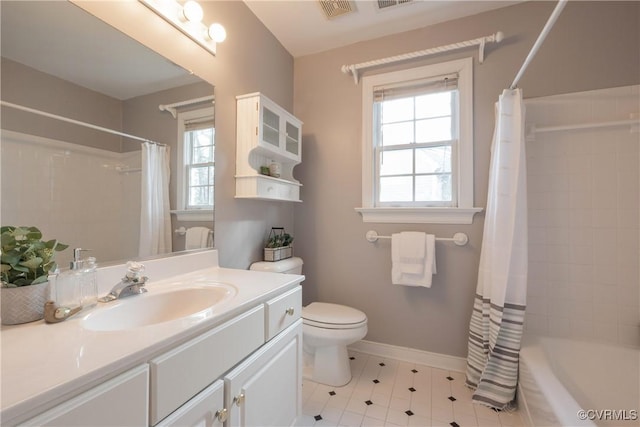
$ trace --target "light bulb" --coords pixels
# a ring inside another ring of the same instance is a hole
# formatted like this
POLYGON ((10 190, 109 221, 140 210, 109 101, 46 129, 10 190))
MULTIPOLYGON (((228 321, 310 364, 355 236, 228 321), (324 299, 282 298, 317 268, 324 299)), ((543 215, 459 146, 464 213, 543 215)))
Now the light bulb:
POLYGON ((209 26, 208 30, 208 34, 211 39, 217 43, 219 43, 223 42, 226 38, 226 31, 224 27, 220 24, 218 23, 214 23, 209 26))
POLYGON ((185 18, 189 21, 195 23, 201 22, 203 18, 203 10, 201 6, 194 0, 189 0, 184 4, 182 12, 185 18))

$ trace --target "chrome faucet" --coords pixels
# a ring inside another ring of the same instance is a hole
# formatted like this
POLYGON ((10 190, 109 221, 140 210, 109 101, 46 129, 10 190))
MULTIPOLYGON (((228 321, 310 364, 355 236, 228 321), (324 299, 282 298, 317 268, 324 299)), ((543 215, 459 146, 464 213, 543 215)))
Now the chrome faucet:
POLYGON ((145 276, 141 276, 145 268, 143 264, 131 261, 127 262, 127 271, 125 275, 118 284, 117 283, 107 295, 98 299, 101 302, 107 302, 133 295, 138 295, 147 292, 147 290, 144 286, 149 277, 145 276))

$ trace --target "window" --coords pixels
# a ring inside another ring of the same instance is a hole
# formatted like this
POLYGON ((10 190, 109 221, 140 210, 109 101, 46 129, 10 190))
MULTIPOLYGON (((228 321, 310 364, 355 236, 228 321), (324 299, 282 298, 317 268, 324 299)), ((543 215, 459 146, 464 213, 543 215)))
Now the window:
POLYGON ((178 159, 178 209, 176 213, 181 216, 180 220, 210 220, 214 205, 215 138, 214 116, 213 107, 185 112, 178 114, 178 136, 179 140, 178 159))
POLYGON ((363 78, 363 207, 356 209, 363 214, 364 222, 471 223, 474 213, 482 209, 473 208, 473 176, 472 63, 471 58, 439 64, 372 76, 363 78))
POLYGON ((402 87, 381 88, 374 91, 373 120, 373 134, 375 183, 375 206, 455 206, 457 193, 452 181, 456 171, 452 161, 457 150, 458 131, 457 116, 458 108, 457 75, 440 77, 434 81, 425 81, 402 87))

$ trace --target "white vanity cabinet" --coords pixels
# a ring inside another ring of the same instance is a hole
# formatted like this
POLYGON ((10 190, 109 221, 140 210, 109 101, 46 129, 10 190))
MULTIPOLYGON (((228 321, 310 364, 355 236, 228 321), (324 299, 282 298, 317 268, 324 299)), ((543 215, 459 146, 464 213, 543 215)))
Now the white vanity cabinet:
POLYGON ((236 159, 236 198, 247 198, 290 201, 300 201, 299 193, 301 184, 293 178, 293 168, 301 162, 301 147, 302 122, 261 93, 253 93, 237 97, 237 136, 236 159), (275 162, 280 166, 280 177, 261 174, 261 167, 268 167, 275 162))
POLYGON ((236 426, 277 427, 292 425, 301 413, 302 355, 301 286, 296 286, 219 326, 155 358, 150 361, 150 426, 218 426, 226 420, 226 427, 236 426), (222 398, 224 379, 224 401, 222 398))
MULTIPOLYGON (((131 360, 131 364, 137 367, 124 372, 106 370, 101 374, 112 378, 40 413, 24 414, 21 426, 90 426, 221 427, 244 426, 277 427, 294 425, 301 412, 302 354, 301 286, 297 283, 282 287, 280 291, 260 294, 224 319, 189 335, 175 335, 166 343, 152 351, 142 347, 143 353, 131 360)), ((149 331, 139 330, 139 334, 143 335, 149 331)), ((256 287, 262 283, 256 279, 256 287)), ((6 425, 17 425, 9 421, 6 425)))
POLYGON ((116 426, 129 426, 136 427, 148 425, 148 410, 149 372, 148 365, 144 364, 105 382, 19 425, 22 426, 61 426, 70 427, 103 426, 107 427, 116 426))

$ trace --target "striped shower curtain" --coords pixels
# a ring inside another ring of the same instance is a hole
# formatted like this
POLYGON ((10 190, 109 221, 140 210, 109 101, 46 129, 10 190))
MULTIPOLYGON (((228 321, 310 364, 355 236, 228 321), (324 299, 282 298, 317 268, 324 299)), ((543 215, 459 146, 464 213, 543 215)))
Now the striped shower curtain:
POLYGON ((466 384, 475 390, 472 398, 474 402, 498 409, 506 409, 514 399, 517 385, 519 353, 523 329, 526 300, 527 272, 527 243, 526 160, 524 142, 524 108, 520 89, 503 91, 496 106, 496 122, 492 145, 488 197, 476 292, 469 330, 466 384))

